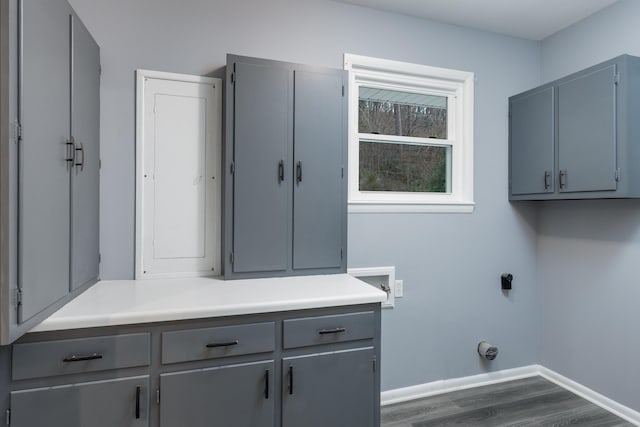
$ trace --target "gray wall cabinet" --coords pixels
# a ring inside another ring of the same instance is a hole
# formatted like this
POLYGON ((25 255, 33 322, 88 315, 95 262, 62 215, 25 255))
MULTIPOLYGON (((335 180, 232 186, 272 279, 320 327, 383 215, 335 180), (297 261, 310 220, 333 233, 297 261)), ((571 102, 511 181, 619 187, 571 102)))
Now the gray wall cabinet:
POLYGON ((9 230, 8 236, 3 237, 0 268, 1 315, 0 344, 6 344, 14 340, 83 290, 98 280, 99 249, 98 224, 99 211, 100 55, 98 46, 66 0, 11 0, 3 3, 2 32, 7 44, 2 53, 3 92, 10 93, 8 108, 2 110, 3 132, 0 136, 2 144, 10 147, 2 153, 1 168, 8 172, 0 182, 2 202, 2 228, 9 230))
POLYGON ((640 125, 633 118, 633 113, 640 105, 640 58, 624 55, 510 98, 509 103, 510 130, 509 141, 510 200, 578 199, 597 198, 640 198, 640 173, 634 165, 640 160, 640 144, 636 143, 640 135, 640 125))
POLYGON ((234 278, 332 273, 346 272, 346 144, 347 132, 346 75, 344 71, 229 55, 227 59, 226 104, 224 211, 223 219, 224 227, 223 249, 225 279, 234 278))
POLYGON ((27 334, 11 346, 0 347, 0 411, 7 416, 10 426, 28 427, 43 425, 73 427, 100 426, 124 426, 195 427, 212 425, 246 427, 310 426, 379 427, 380 393, 380 376, 377 364, 380 358, 380 303, 172 322, 27 334))

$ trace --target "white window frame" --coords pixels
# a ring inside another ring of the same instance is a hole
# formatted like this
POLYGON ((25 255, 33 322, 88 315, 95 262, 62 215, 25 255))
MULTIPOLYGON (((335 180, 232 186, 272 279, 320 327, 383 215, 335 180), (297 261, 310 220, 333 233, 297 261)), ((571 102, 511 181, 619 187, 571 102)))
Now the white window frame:
POLYGON ((344 58, 344 69, 349 71, 349 213, 386 212, 445 212, 457 213, 472 212, 474 207, 473 176, 473 163, 474 73, 356 55, 345 53, 344 58), (359 134, 358 129, 358 106, 360 86, 364 86, 392 90, 443 96, 448 97, 448 140, 429 139, 429 145, 451 146, 451 191, 446 193, 424 193, 373 191, 359 191, 359 147, 360 139, 370 139, 378 141, 423 142, 423 138, 375 135, 359 134))

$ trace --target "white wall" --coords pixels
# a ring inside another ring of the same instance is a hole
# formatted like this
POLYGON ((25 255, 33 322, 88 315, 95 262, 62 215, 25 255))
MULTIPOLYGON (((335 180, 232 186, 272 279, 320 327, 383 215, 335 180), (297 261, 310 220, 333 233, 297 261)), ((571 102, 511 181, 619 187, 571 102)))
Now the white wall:
POLYGON ((405 281, 405 298, 397 301, 397 308, 383 313, 382 386, 386 389, 537 363, 537 317, 535 212, 524 203, 514 208, 507 200, 507 97, 539 83, 539 43, 533 42, 322 0, 182 0, 107 0, 70 0, 102 48, 102 90, 101 275, 103 279, 124 279, 133 277, 134 238, 134 70, 138 68, 205 75, 225 65, 225 53, 231 53, 341 68, 345 52, 476 72, 475 141, 475 167, 476 209, 473 214, 354 214, 349 216, 349 266, 397 265, 397 276, 405 281), (501 348, 499 358, 491 364, 483 364, 475 352, 477 343, 485 338, 501 348), (500 291, 500 273, 514 273, 514 290, 507 296, 500 291))
MULTIPOLYGON (((538 282, 540 290, 541 364, 636 410, 640 410, 640 332, 640 310, 637 305, 640 300, 640 200, 605 200, 597 201, 548 202, 539 210, 538 267, 538 282)), ((541 55, 543 80, 548 81, 624 53, 640 55, 640 2, 636 0, 622 0, 612 6, 543 41, 541 55)))

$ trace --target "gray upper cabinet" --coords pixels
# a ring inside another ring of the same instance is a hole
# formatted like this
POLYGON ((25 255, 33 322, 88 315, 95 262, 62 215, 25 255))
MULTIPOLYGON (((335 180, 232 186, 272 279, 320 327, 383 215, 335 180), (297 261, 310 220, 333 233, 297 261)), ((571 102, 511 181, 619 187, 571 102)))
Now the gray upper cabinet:
POLYGON ((0 182, 3 208, 0 220, 9 237, 2 241, 0 282, 1 304, 0 344, 6 344, 15 340, 98 279, 99 133, 100 54, 98 46, 66 0, 11 0, 3 3, 3 34, 9 46, 2 51, 2 88, 11 94, 7 108, 2 109, 3 132, 0 136, 0 143, 9 147, 8 152, 3 150, 0 163, 6 174, 0 182))
POLYGON ((555 99, 553 86, 518 97, 513 97, 510 102, 510 155, 511 191, 513 195, 539 194, 550 193, 554 192, 554 145, 555 99))
POLYGON ((347 76, 344 71, 229 55, 227 61, 224 209, 224 247, 225 279, 234 278, 336 273, 346 271, 346 138, 347 134, 345 85, 347 76))
POLYGON ((72 196, 71 215, 71 291, 98 280, 99 252, 99 196, 100 142, 100 54, 99 46, 74 12, 72 20, 73 54, 73 81, 71 104, 72 111, 71 134, 74 139, 75 160, 71 173, 72 196))
POLYGON ((511 97, 509 101, 510 117, 509 147, 510 151, 510 200, 590 199, 595 198, 640 198, 640 171, 635 166, 640 159, 640 124, 633 118, 633 114, 640 106, 640 58, 623 55, 521 94, 511 97))

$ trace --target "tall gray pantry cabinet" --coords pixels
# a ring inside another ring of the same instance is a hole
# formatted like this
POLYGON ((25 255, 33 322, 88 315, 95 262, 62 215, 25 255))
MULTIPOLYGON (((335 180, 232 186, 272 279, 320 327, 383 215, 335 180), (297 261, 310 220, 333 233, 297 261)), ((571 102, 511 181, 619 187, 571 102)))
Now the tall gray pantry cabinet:
POLYGON ((1 19, 1 89, 2 97, 0 147, 0 312, 0 344, 7 344, 18 338, 80 292, 98 280, 99 248, 99 219, 100 57, 98 45, 66 0, 4 0, 0 3, 1 19))
POLYGON ((228 55, 226 75, 226 118, 225 125, 223 241, 224 274, 227 279, 237 278, 339 273, 346 272, 347 112, 345 71, 252 58, 228 55))

